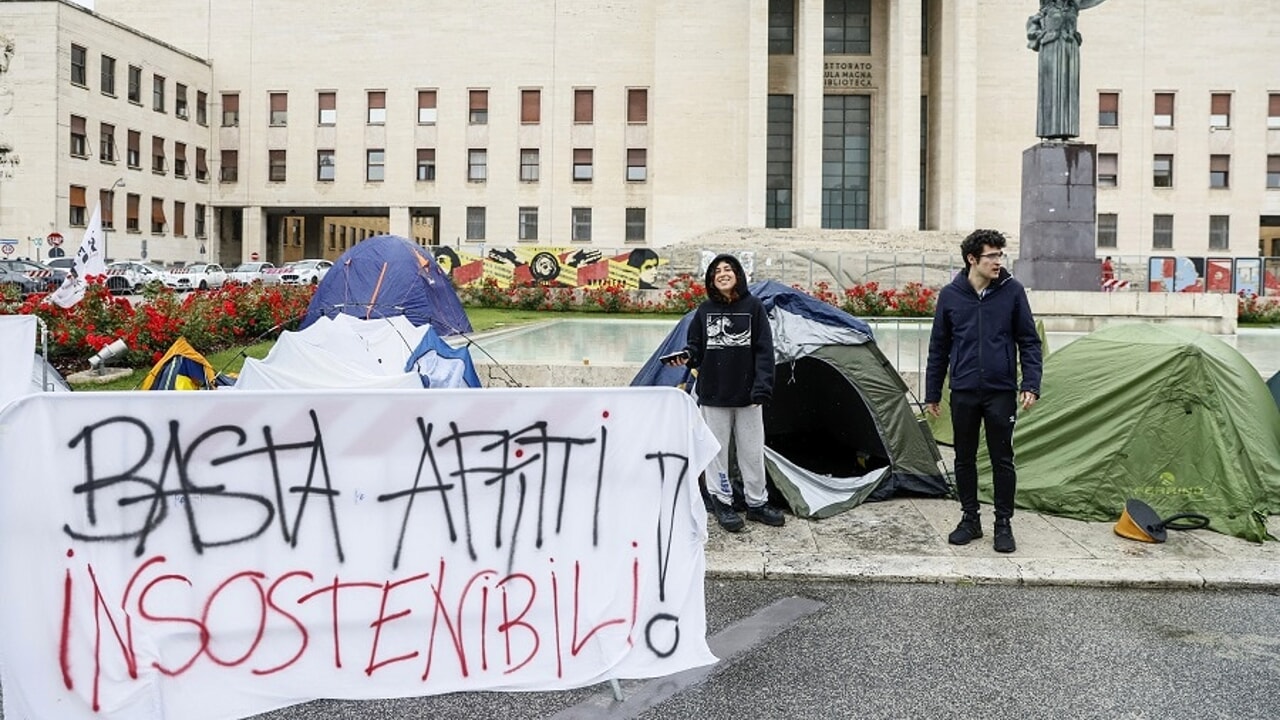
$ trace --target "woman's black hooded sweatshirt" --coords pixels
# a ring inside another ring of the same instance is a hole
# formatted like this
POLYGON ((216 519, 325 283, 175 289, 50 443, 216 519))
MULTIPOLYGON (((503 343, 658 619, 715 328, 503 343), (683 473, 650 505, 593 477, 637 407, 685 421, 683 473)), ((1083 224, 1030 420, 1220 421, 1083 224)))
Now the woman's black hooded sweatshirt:
POLYGON ((723 253, 714 258, 708 267, 705 278, 708 299, 698 307, 688 329, 686 349, 690 356, 689 365, 699 370, 695 387, 700 404, 717 407, 741 407, 769 402, 772 392, 775 361, 770 327, 767 314, 761 301, 749 292, 744 270, 736 257, 723 253), (737 279, 732 298, 725 297, 715 288, 713 280, 716 266, 722 262, 729 262, 737 279))

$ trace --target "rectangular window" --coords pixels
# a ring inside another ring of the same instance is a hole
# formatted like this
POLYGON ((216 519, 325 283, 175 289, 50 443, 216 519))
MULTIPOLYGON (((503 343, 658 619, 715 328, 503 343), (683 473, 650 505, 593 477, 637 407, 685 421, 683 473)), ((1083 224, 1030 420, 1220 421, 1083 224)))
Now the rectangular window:
POLYGON ((196 110, 196 119, 199 126, 208 126, 208 96, 206 92, 202 91, 197 91, 196 110))
POLYGON ((592 212, 591 208, 576 207, 571 209, 571 239, 574 241, 586 242, 591 240, 592 230, 592 212))
POLYGON ((140 67, 134 66, 129 66, 128 71, 128 100, 133 103, 137 104, 141 104, 141 83, 142 71, 140 67))
POLYGON ((592 180, 593 172, 593 150, 588 148, 578 148, 573 150, 573 158, 572 177, 574 182, 588 182, 592 180))
POLYGON ((469 123, 475 125, 482 125, 487 124, 488 114, 488 90, 469 90, 469 123))
POLYGON ((99 190, 99 205, 101 209, 101 221, 103 230, 114 229, 114 192, 110 190, 99 190))
POLYGON ((334 181, 336 168, 335 163, 335 151, 331 149, 317 150, 317 181, 330 182, 334 181))
POLYGON ((1267 189, 1280 189, 1280 155, 1267 155, 1266 186, 1267 189))
POLYGON ((794 55, 795 27, 795 0, 769 0, 768 11, 768 53, 772 55, 794 55))
POLYGON ((437 91, 433 90, 422 90, 418 92, 418 124, 433 125, 437 123, 437 91))
POLYGON ((1161 187, 1173 187, 1173 155, 1165 154, 1158 154, 1154 156, 1153 175, 1153 186, 1158 188, 1161 187))
POLYGON ((520 207, 518 210, 518 239, 521 241, 534 241, 538 240, 538 207, 520 207))
POLYGON ((87 86, 87 49, 78 45, 71 44, 71 80, 72 84, 80 86, 87 86))
POLYGON ((386 124, 386 95, 385 91, 368 91, 367 96, 367 124, 376 125, 386 124))
POLYGON ((285 182, 287 178, 286 169, 286 151, 282 149, 277 150, 269 150, 269 157, 268 180, 272 182, 285 182))
POLYGON ((188 173, 186 158, 186 143, 175 142, 174 154, 175 158, 174 167, 174 173, 176 177, 183 178, 187 177, 188 173))
POLYGON ((129 232, 139 232, 140 228, 139 214, 140 202, 140 197, 138 194, 130 193, 126 197, 126 230, 129 232))
POLYGON ((1153 249, 1171 249, 1173 246, 1173 215, 1163 214, 1157 214, 1153 216, 1153 230, 1152 245, 1153 249))
POLYGON ((287 126, 288 102, 288 93, 280 92, 269 93, 269 98, 270 118, 269 122, 271 126, 287 126))
POLYGON ((1154 126, 1157 128, 1172 128, 1174 125, 1174 93, 1156 93, 1154 107, 1154 126))
POLYGON ((70 118, 70 154, 74 157, 78 157, 83 158, 88 156, 88 151, 86 129, 86 121, 84 117, 73 115, 70 118))
POLYGON ((165 142, 164 138, 157 136, 153 136, 152 151, 153 160, 152 169, 153 173, 160 174, 164 174, 167 170, 165 151, 165 142))
POLYGON ((823 96, 822 228, 841 229, 865 229, 870 227, 871 147, 872 147, 871 96, 864 94, 837 95, 833 94, 823 96))
POLYGON ((196 238, 204 238, 207 236, 206 225, 206 212, 205 205, 201 204, 195 204, 193 220, 194 224, 194 233, 196 238))
POLYGON ((163 198, 152 197, 151 233, 156 234, 163 234, 167 221, 164 211, 164 202, 163 198))
POLYGON ((141 133, 137 131, 129 130, 127 136, 127 164, 130 169, 141 169, 141 164, 140 153, 141 133))
POLYGON ((328 126, 336 124, 336 92, 320 92, 317 97, 318 109, 318 124, 324 126, 328 126))
POLYGON ((1102 187, 1115 187, 1118 183, 1118 155, 1114 153, 1100 153, 1098 156, 1097 171, 1097 186, 1102 187))
POLYGON ((520 180, 523 182, 535 182, 539 181, 540 175, 540 151, 537 149, 521 149, 520 154, 520 180))
POLYGON ((646 223, 646 212, 645 208, 637 208, 632 207, 626 208, 625 215, 625 240, 629 242, 643 242, 645 239, 646 223))
POLYGON ((1098 248, 1117 248, 1118 215, 1113 213, 1100 213, 1097 215, 1096 236, 1096 244, 1098 248))
POLYGON ((1113 92, 1101 92, 1099 95, 1099 108, 1098 125, 1101 127, 1118 127, 1118 111, 1119 93, 1113 92))
POLYGON ((1230 120, 1231 110, 1231 94, 1227 93, 1211 93, 1211 105, 1210 126, 1216 128, 1228 128, 1231 124, 1230 120))
POLYGON ((101 55, 100 78, 100 90, 102 94, 115 97, 115 72, 116 62, 114 58, 106 55, 101 55))
POLYGON ((195 177, 198 182, 207 182, 209 178, 209 174, 207 162, 207 152, 205 148, 196 147, 196 164, 195 177))
POLYGON ((521 122, 524 124, 536 124, 540 123, 541 95, 540 90, 535 89, 521 90, 521 122))
POLYGON ((1210 156, 1210 171, 1209 184, 1210 188, 1224 189, 1229 187, 1230 156, 1223 154, 1215 154, 1210 156))
POLYGON ((164 113, 166 104, 166 78, 159 75, 153 75, 153 110, 157 112, 164 113))
POLYGON ((220 172, 219 177, 221 182, 231 183, 238 181, 238 151, 234 150, 221 150, 220 159, 220 172))
POLYGON ((871 0, 825 0, 824 43, 824 54, 830 54, 871 55, 871 0))
POLYGON ((788 94, 772 94, 768 96, 766 158, 766 228, 790 228, 793 222, 792 197, 793 186, 794 98, 788 94))
POLYGON ((417 151, 417 158, 416 177, 418 181, 434 181, 436 178, 436 152, 434 148, 419 148, 417 151))
POLYGON ((630 182, 644 182, 647 178, 647 153, 646 149, 640 148, 627 149, 627 157, 626 180, 630 182))
POLYGON ((180 119, 186 120, 189 116, 188 93, 188 89, 186 85, 179 83, 175 85, 175 116, 180 119))
POLYGON ((589 124, 593 122, 593 105, 594 95, 592 89, 576 89, 574 92, 574 123, 581 124, 589 124))
POLYGON ((382 182, 385 178, 385 149, 368 149, 366 155, 367 160, 366 165, 366 181, 371 182, 382 182))
POLYGON ((173 214, 174 212, 173 234, 178 237, 185 237, 186 233, 185 228, 185 203, 180 201, 174 201, 173 214))
POLYGON ((467 178, 469 182, 485 182, 487 179, 487 150, 481 149, 470 149, 468 152, 468 173, 467 178))
POLYGON ((1268 105, 1267 128, 1272 129, 1280 129, 1280 93, 1272 93, 1268 95, 1268 105))
POLYGON ((466 236, 468 240, 481 240, 485 239, 485 207, 466 207, 466 236))
POLYGON ((69 224, 73 226, 82 227, 86 225, 86 192, 83 186, 71 185, 69 195, 69 224))
POLYGON ((116 150, 114 136, 114 126, 106 123, 100 123, 100 146, 99 157, 101 162, 108 163, 114 163, 116 160, 116 150))
POLYGON ((632 88, 627 90, 627 122, 630 124, 647 124, 648 97, 647 89, 643 88, 632 88))
POLYGON ((1208 244, 1210 250, 1229 250, 1229 235, 1230 217, 1226 215, 1211 215, 1209 218, 1209 240, 1208 244))
POLYGON ((239 97, 237 93, 224 93, 222 96, 222 127, 238 127, 239 123, 239 97))

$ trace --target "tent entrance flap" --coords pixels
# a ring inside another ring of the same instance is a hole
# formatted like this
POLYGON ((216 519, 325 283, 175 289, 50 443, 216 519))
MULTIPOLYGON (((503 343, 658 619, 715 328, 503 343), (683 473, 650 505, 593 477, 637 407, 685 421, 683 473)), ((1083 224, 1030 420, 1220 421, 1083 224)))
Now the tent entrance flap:
POLYGON ((819 358, 805 357, 793 362, 776 365, 773 399, 766 407, 764 420, 767 446, 811 472, 839 477, 860 476, 872 470, 890 465, 891 461, 872 414, 855 385, 834 366, 819 358))

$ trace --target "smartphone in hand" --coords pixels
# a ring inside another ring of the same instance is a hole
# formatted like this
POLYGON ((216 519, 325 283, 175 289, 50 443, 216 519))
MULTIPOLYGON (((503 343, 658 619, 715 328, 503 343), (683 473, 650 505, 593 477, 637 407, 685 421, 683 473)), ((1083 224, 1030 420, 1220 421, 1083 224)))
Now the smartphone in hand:
POLYGON ((681 360, 687 361, 690 357, 687 351, 682 349, 682 350, 672 353, 660 356, 659 359, 661 363, 669 365, 674 364, 681 360))

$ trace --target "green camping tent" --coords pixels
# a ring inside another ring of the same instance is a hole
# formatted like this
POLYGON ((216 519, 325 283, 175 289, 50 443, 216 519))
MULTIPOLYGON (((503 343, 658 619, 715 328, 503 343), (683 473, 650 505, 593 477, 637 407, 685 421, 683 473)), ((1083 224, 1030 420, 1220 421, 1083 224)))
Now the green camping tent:
MULTIPOLYGON (((1020 417, 1014 438, 1018 469, 1017 506, 1039 512, 1094 521, 1118 520, 1127 498, 1141 499, 1163 517, 1188 511, 1209 516, 1213 530, 1254 541, 1267 540, 1266 516, 1280 512, 1280 413, 1259 373, 1233 348, 1210 335, 1171 325, 1125 324, 1103 328, 1056 351, 1045 360, 1041 402, 1020 417)), ((990 478, 989 462, 980 455, 979 478, 990 478)), ((989 502, 992 488, 988 479, 979 490, 989 502)))

